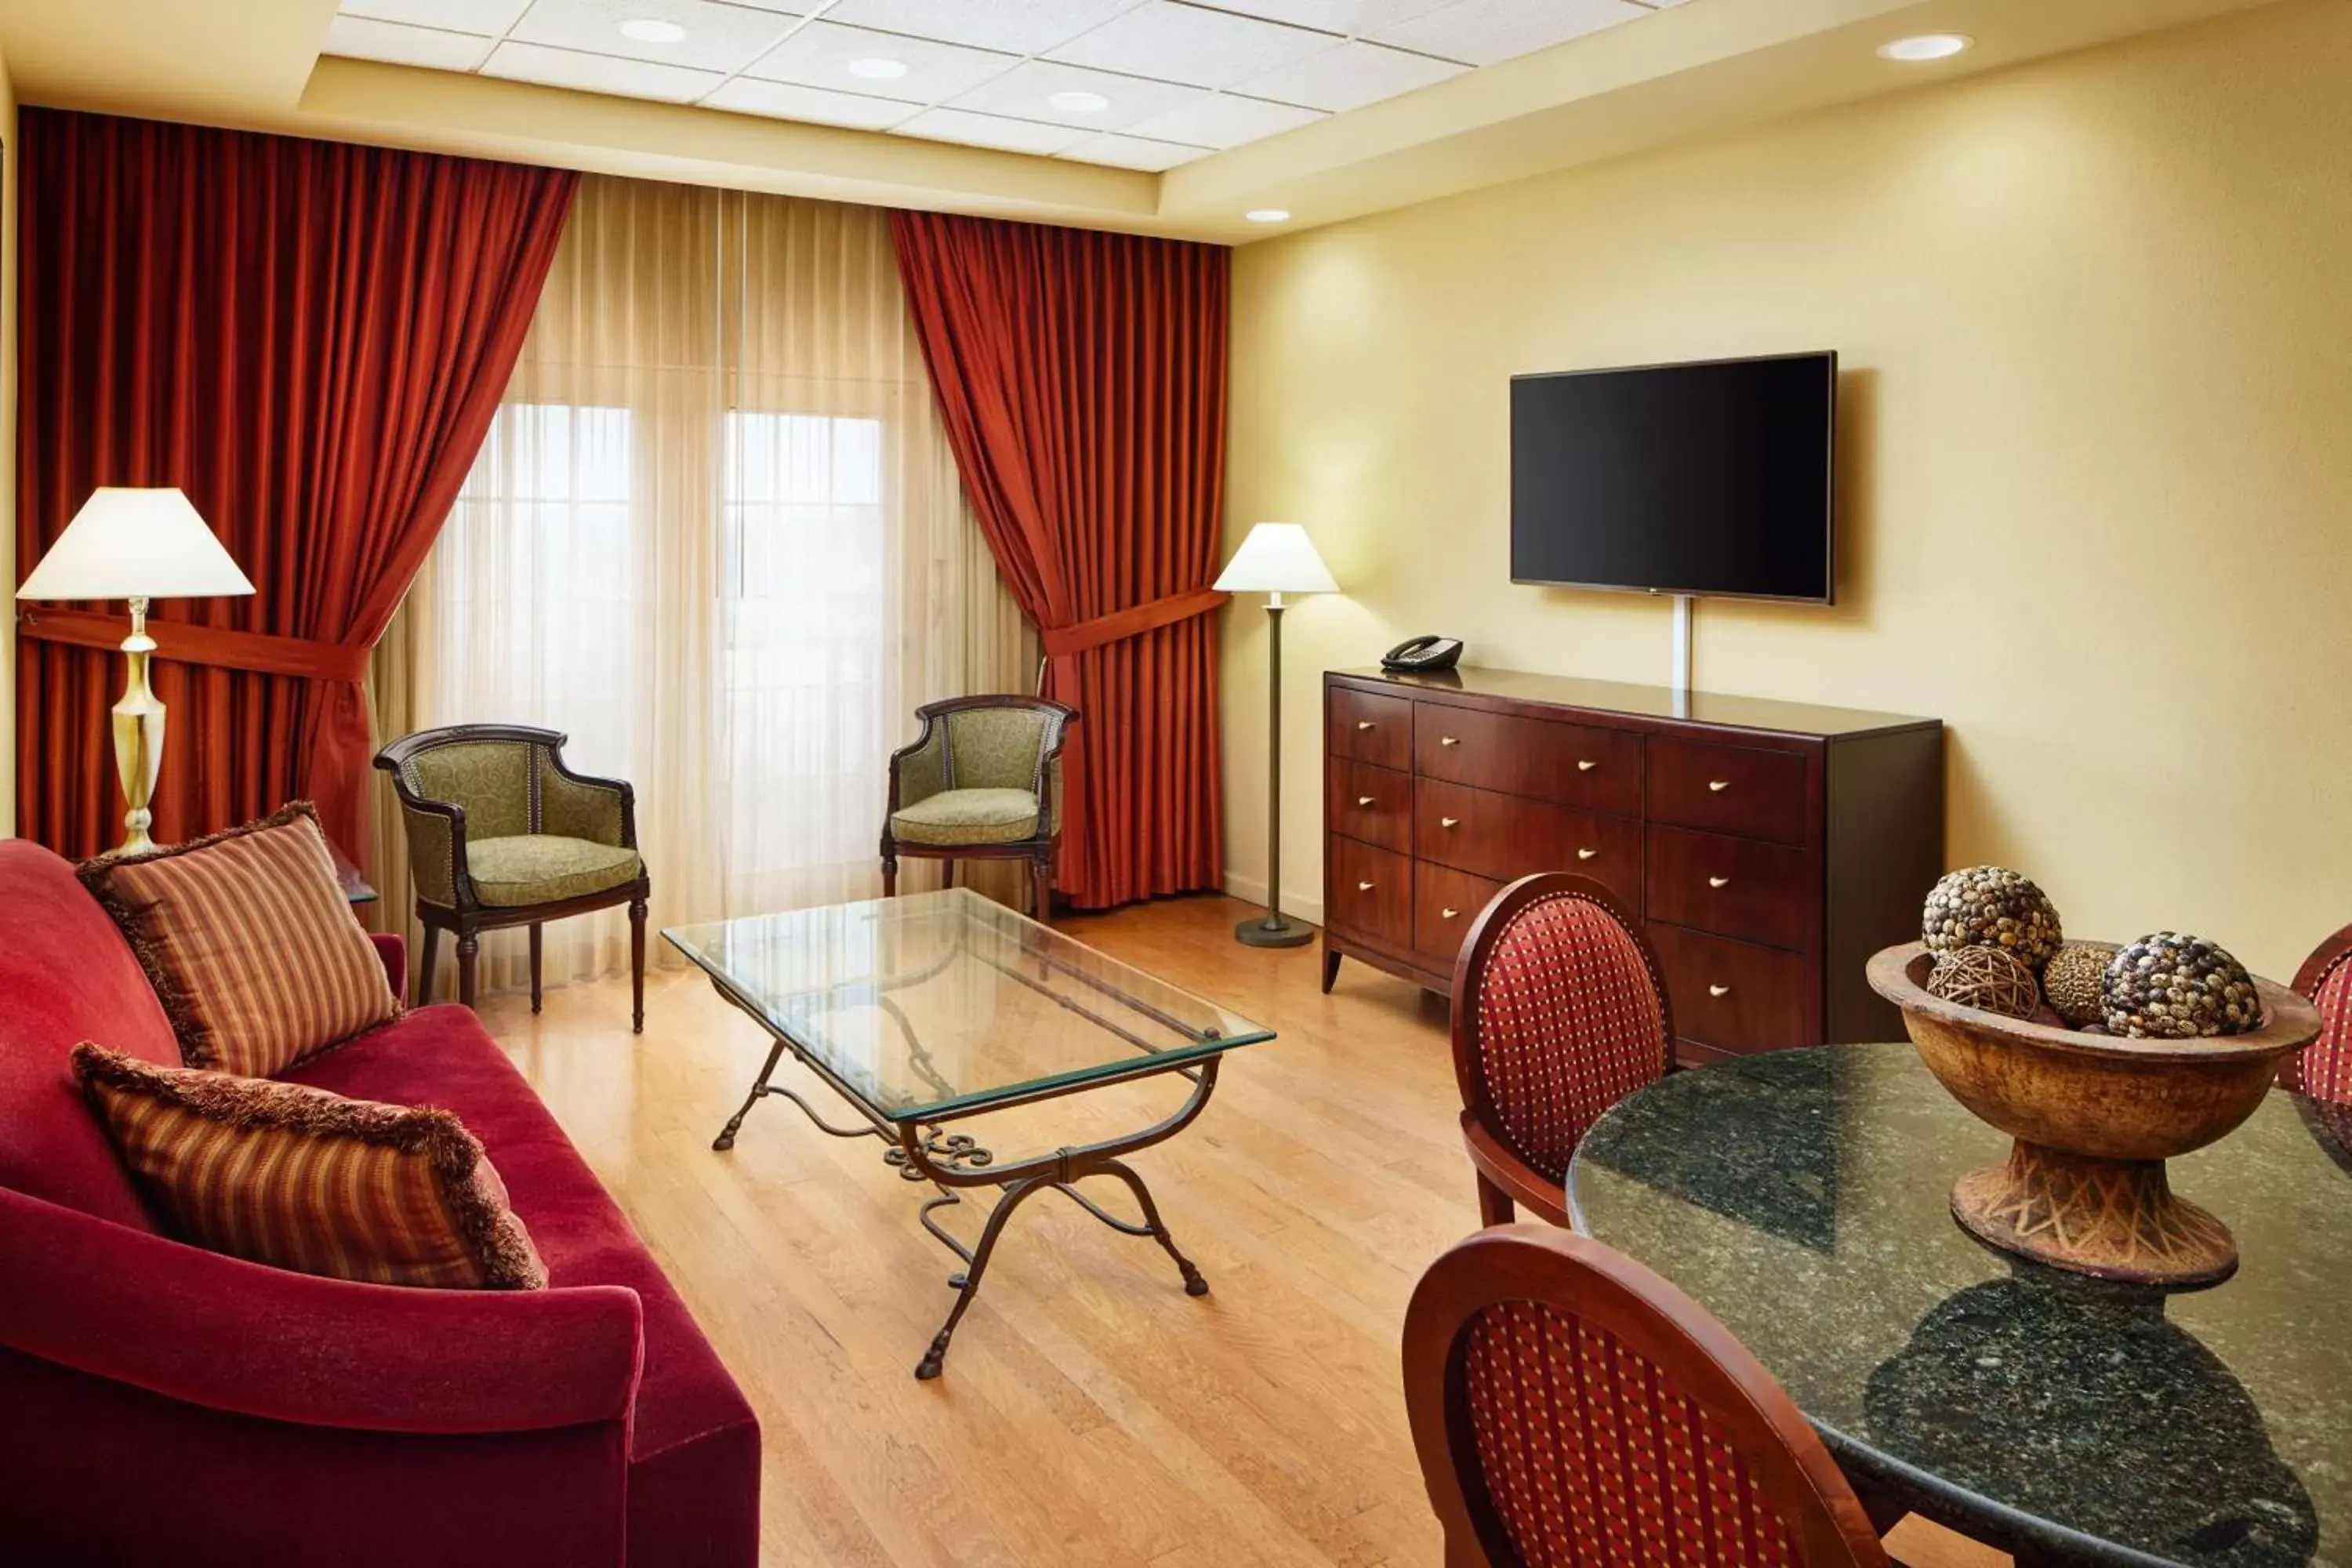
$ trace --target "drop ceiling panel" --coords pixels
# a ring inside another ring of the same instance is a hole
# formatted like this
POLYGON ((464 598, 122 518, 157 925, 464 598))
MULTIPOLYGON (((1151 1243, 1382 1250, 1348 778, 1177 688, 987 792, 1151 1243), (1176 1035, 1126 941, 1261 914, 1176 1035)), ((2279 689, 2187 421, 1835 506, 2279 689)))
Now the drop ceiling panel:
POLYGON ((1212 7, 1337 34, 1360 36, 1435 11, 1452 0, 1200 0, 1212 7))
POLYGON ((502 37, 528 7, 530 0, 344 0, 339 9, 346 16, 397 22, 489 37, 502 37))
POLYGON ((1092 137, 1060 154, 1065 158, 1157 174, 1210 154, 1210 149, 1184 146, 1119 134, 1108 134, 1092 137))
POLYGON ((1463 73, 1471 68, 1436 58, 1361 42, 1352 41, 1243 83, 1240 89, 1249 95, 1329 111, 1340 111, 1379 101, 1463 73))
POLYGON ((1136 136, 1225 150, 1281 133, 1327 118, 1320 111, 1220 93, 1127 128, 1136 136))
POLYGON ((735 112, 872 131, 890 130, 921 110, 919 104, 740 76, 722 85, 703 100, 707 106, 735 112))
POLYGON ((1043 53, 1142 3, 1139 0, 842 0, 826 15, 836 22, 1023 55, 1043 53))
POLYGON ((483 74, 599 93, 683 102, 699 99, 726 79, 719 73, 509 41, 499 44, 481 68, 483 74))
POLYGON ((331 23, 325 51, 333 54, 450 71, 470 71, 481 62, 493 45, 490 38, 339 14, 331 23))
POLYGON ((1623 0, 1457 0, 1453 4, 1376 33, 1373 40, 1475 65, 1493 64, 1649 16, 1651 8, 1623 0))
POLYGON ((1227 87, 1337 46, 1341 40, 1329 35, 1166 0, 1150 1, 1049 52, 1051 58, 1070 63, 1208 88, 1227 87))
POLYGON ((808 23, 749 68, 748 74, 763 79, 931 105, 954 98, 1018 65, 1016 56, 819 21, 808 23), (893 61, 907 68, 905 76, 871 79, 851 68, 867 61, 893 61))
POLYGON ((1063 153, 1088 139, 1090 133, 1066 127, 974 113, 960 110, 941 108, 926 110, 898 128, 898 133, 1008 151, 1049 155, 1063 153))
POLYGON ((731 73, 741 69, 801 24, 797 18, 779 13, 700 0, 535 0, 507 36, 511 42, 540 44, 669 66, 731 73), (652 43, 626 37, 620 30, 622 24, 639 19, 673 23, 685 36, 673 43, 652 43))
POLYGON ((1042 60, 1029 60, 952 100, 953 108, 1063 124, 1099 133, 1122 130, 1139 121, 1172 111, 1209 96, 1201 89, 1042 60), (1104 100, 1105 107, 1095 110, 1071 110, 1055 106, 1055 95, 1084 92, 1104 100))

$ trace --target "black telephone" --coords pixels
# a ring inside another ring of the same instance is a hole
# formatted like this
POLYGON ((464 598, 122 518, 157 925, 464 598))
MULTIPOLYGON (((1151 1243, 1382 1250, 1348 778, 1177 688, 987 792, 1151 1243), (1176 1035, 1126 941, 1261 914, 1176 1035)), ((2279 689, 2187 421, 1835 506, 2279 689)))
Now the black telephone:
POLYGON ((1398 645, 1382 657, 1381 663, 1384 669, 1395 672, 1433 673, 1454 669, 1464 650, 1464 643, 1459 639, 1434 635, 1426 635, 1411 638, 1398 645))

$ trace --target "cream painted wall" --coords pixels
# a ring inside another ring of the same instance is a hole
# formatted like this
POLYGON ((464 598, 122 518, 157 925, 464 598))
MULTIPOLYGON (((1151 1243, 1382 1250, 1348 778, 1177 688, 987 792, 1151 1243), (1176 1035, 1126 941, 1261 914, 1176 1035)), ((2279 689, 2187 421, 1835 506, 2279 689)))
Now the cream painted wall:
MULTIPOLYGON (((17 285, 16 136, 16 100, 5 59, 0 58, 0 144, 7 150, 0 158, 0 585, 5 586, 11 610, 16 576, 15 558, 16 350, 15 337, 17 285)), ((0 837, 13 834, 15 827, 14 698, 16 690, 14 635, 0 638, 0 837)))
MULTIPOLYGON (((1236 262, 1230 532, 1274 517, 1310 527, 1347 593, 1301 601, 1286 617, 1285 877, 1291 909, 1315 916, 1320 889, 1319 670, 1365 663, 1410 631, 1463 635, 1476 664, 1658 682, 1667 674, 1668 606, 1632 596, 1511 586, 1507 574, 1507 379, 1512 373, 1830 347, 1844 356, 1839 603, 1832 610, 1703 602, 1696 668, 1700 687, 1937 715, 1950 724, 1948 859, 2011 863, 2042 881, 2078 933, 2120 939, 2167 925, 2207 934, 2282 979, 2352 905, 2352 0, 2295 0, 2235 17, 1802 118, 1758 132, 1480 193, 1242 249, 1236 262)), ((1232 885, 1255 895, 1265 869, 1265 617, 1253 599, 1227 611, 1224 728, 1232 885)))

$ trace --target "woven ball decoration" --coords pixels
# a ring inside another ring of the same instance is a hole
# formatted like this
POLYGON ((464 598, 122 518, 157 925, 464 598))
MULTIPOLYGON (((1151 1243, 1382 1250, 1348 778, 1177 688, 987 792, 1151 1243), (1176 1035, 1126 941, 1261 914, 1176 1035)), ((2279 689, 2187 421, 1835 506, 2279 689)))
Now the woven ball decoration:
POLYGON ((2041 975, 2044 993, 2052 1007, 2068 1025, 2082 1026, 2103 1020, 2105 1007, 2104 980, 2110 955, 2105 949, 2069 942, 2049 960, 2041 975))
POLYGON ((2063 945, 2060 916, 2047 896, 2031 880, 2006 867, 1978 866, 1948 873, 1935 885, 1925 904, 1922 939, 1928 949, 1941 952, 1976 945, 2005 950, 2037 972, 2063 945))
POLYGON ((2107 965, 2103 978, 2104 1020, 2110 1034, 2133 1037, 2181 1038, 2235 1035, 2259 1028, 2263 1012, 2253 979, 2233 956, 2210 941, 2195 936, 2159 931, 2118 949, 2107 965))
POLYGON ((2033 973, 2024 963, 2002 949, 1970 945, 1942 953, 1932 963, 1926 988, 1935 996, 1958 1005, 2017 1018, 2032 1016, 2042 999, 2033 973))

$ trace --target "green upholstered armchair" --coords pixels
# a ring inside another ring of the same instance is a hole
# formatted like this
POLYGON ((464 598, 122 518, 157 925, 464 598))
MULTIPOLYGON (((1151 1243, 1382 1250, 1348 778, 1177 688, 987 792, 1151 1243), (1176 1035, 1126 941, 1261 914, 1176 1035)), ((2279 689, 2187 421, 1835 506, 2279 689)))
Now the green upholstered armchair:
POLYGON ((1033 914, 1040 922, 1049 920, 1054 866, 1061 824, 1061 752, 1067 729, 1078 720, 1077 710, 1057 702, 1026 696, 994 695, 960 698, 929 704, 917 710, 922 728, 916 742, 890 757, 888 801, 880 847, 885 894, 894 896, 899 856, 946 859, 951 881, 954 860, 965 858, 1028 858, 1033 868, 1033 914))
POLYGON ((527 925, 532 1012, 541 1010, 541 922, 626 903, 632 930, 633 1028, 642 1032, 647 874, 636 847, 633 792, 628 783, 582 776, 565 768, 560 751, 568 737, 556 731, 520 726, 477 724, 419 731, 385 745, 373 763, 391 775, 402 809, 424 942, 414 991, 420 1005, 429 994, 442 931, 457 932, 459 1002, 472 1006, 480 931, 527 925))

